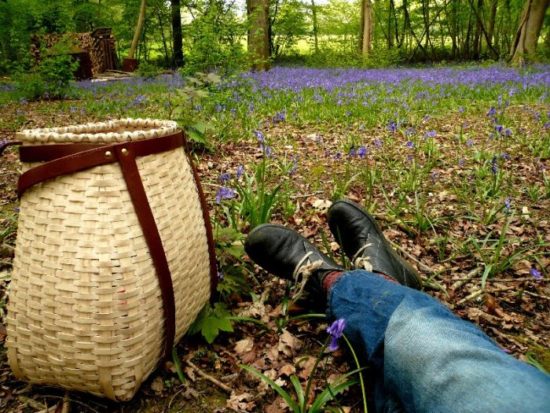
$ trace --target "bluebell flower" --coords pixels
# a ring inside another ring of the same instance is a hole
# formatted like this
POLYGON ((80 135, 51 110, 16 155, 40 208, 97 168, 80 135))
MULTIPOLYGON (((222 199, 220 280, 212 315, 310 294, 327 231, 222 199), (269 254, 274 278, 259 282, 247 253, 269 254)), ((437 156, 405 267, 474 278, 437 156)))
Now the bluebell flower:
POLYGON ((342 158, 342 154, 341 152, 337 152, 335 155, 335 159, 339 160, 340 159, 342 158))
POLYGON ((264 143, 265 139, 265 137, 261 131, 257 130, 255 130, 254 133, 259 143, 264 143))
POLYGON ((490 117, 495 117, 497 112, 496 111, 495 107, 491 107, 487 113, 487 116, 490 117))
POLYGON ((380 139, 375 139, 373 143, 374 143, 375 146, 379 148, 383 146, 383 141, 380 139))
POLYGON ((511 208, 511 201, 509 197, 508 197, 504 200, 504 204, 506 211, 506 212, 510 212, 511 208))
POLYGON ((530 274, 537 280, 541 280, 543 278, 541 272, 539 271, 534 267, 533 266, 530 270, 530 274))
POLYGON ((239 165, 237 168, 236 173, 236 178, 239 179, 243 176, 245 170, 243 165, 239 165))
POLYGON ((227 173, 223 173, 219 176, 219 180, 222 184, 226 184, 231 178, 231 174, 226 172, 227 173))
POLYGON ((390 121, 387 127, 387 128, 389 131, 393 133, 397 131, 397 125, 395 121, 390 121))
POLYGON ((433 138, 437 136, 437 132, 434 130, 433 130, 426 132, 425 135, 426 138, 433 138))
POLYGON ((414 142, 410 141, 407 141, 406 144, 407 147, 411 149, 415 147, 415 146, 414 142))
POLYGON ((501 155, 501 158, 505 160, 510 160, 511 158, 509 154, 505 152, 504 151, 501 155))
POLYGON ((348 156, 351 157, 355 157, 356 153, 356 151, 354 147, 352 147, 349 151, 348 156))
POLYGON ((344 330, 346 324, 344 319, 338 319, 333 322, 326 330, 331 336, 331 341, 328 347, 329 351, 336 351, 338 348, 338 341, 343 335, 344 330))
POLYGON ((367 152, 368 152, 366 147, 364 146, 360 146, 357 151, 357 156, 362 159, 366 157, 367 152))
POLYGON ((230 199, 235 198, 237 194, 236 191, 231 188, 226 187, 222 186, 217 191, 215 200, 217 204, 220 204, 222 200, 226 199, 230 199))
POLYGON ((502 134, 503 130, 504 129, 502 125, 497 124, 496 126, 495 124, 495 130, 498 134, 502 134))

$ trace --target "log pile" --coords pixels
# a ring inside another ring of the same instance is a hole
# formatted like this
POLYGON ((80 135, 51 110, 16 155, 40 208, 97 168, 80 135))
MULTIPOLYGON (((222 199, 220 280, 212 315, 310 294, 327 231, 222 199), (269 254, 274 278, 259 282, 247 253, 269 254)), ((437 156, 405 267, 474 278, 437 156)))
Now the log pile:
POLYGON ((89 73, 89 76, 76 74, 79 78, 86 77, 95 76, 108 70, 116 69, 117 65, 116 46, 116 42, 114 37, 110 28, 97 28, 93 32, 81 33, 51 34, 33 36, 31 46, 31 54, 36 62, 39 63, 41 59, 41 53, 47 53, 57 44, 62 41, 68 44, 68 51, 62 52, 70 54, 80 61, 80 67, 77 72, 82 73, 89 73), (88 68, 81 66, 92 66, 88 68))

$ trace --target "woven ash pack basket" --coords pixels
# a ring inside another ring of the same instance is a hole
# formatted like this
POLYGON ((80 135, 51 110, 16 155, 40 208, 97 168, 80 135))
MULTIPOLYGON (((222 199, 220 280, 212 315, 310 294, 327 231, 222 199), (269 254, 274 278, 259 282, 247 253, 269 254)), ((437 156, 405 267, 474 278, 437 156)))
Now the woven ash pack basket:
POLYGON ((19 180, 20 214, 7 317, 7 348, 9 363, 16 376, 34 383, 58 386, 68 389, 88 392, 115 400, 129 400, 163 357, 170 355, 173 344, 179 340, 207 301, 215 284, 216 273, 210 224, 197 176, 184 150, 183 136, 172 121, 126 119, 108 122, 49 129, 24 130, 18 134, 24 171, 19 180))

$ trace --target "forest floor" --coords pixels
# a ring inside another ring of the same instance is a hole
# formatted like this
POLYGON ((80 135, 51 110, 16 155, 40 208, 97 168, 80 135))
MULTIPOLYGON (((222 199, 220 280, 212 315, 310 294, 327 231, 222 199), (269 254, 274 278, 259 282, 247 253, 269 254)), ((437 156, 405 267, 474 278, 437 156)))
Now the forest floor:
MULTIPOLYGON (((241 241, 254 224, 242 203, 242 195, 220 197, 220 187, 246 191, 246 181, 251 183, 249 195, 257 192, 263 183, 268 193, 281 186, 269 220, 293 227, 342 263, 342 256, 326 225, 326 212, 332 201, 344 197, 360 203, 378 218, 386 236, 421 274, 426 292, 442 301, 460 317, 475 323, 511 355, 549 371, 550 367, 550 291, 548 287, 550 252, 550 108, 547 96, 534 89, 503 103, 501 90, 478 101, 438 92, 445 110, 435 106, 430 110, 414 108, 414 99, 394 113, 402 102, 379 98, 391 110, 372 109, 385 120, 360 120, 360 105, 345 107, 352 91, 328 91, 335 101, 322 103, 336 110, 344 103, 337 115, 319 110, 316 120, 306 106, 318 97, 306 91, 296 106, 273 92, 265 101, 279 101, 281 106, 261 107, 258 101, 244 105, 233 95, 223 102, 240 104, 230 117, 246 106, 238 128, 219 139, 210 136, 210 149, 193 152, 209 204, 222 271, 233 284, 220 293, 224 308, 233 315, 232 332, 221 332, 210 345, 199 334, 183 337, 176 350, 185 378, 181 383, 176 365, 169 361, 158 368, 141 387, 133 401, 118 404, 94 396, 42 386, 33 386, 14 378, 7 362, 5 315, 15 242, 18 205, 15 190, 21 167, 16 148, 10 146, 0 159, 0 382, 0 412, 168 412, 286 412, 285 402, 267 384, 244 372, 240 365, 252 365, 288 390, 293 373, 304 386, 312 379, 311 399, 355 367, 346 346, 323 356, 322 367, 311 372, 326 340, 328 321, 319 317, 295 317, 304 312, 295 304, 287 311, 289 284, 254 267, 244 254, 241 241), (246 112, 255 103, 259 121, 247 127, 246 112), (260 180, 258 172, 262 166, 270 172, 260 180)), ((58 126, 108 119, 126 114, 133 116, 163 116, 155 110, 154 92, 133 91, 113 112, 96 96, 60 102, 5 101, 1 106, 0 140, 14 141, 16 129, 58 126)), ((346 412, 362 412, 360 386, 354 385, 331 404, 346 412)), ((365 370, 367 392, 370 401, 372 380, 365 370)), ((548 70, 543 68, 543 89, 548 87, 548 70)))

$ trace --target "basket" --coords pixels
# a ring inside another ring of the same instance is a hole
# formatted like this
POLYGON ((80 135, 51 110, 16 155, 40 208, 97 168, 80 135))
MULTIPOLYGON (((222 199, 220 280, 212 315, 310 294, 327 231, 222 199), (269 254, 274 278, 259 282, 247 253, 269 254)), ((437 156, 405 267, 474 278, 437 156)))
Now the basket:
POLYGON ((137 119, 120 120, 59 128, 27 130, 18 133, 23 173, 19 179, 20 213, 7 316, 7 350, 9 363, 16 376, 32 383, 52 385, 74 390, 83 391, 121 401, 129 400, 164 356, 170 356, 173 344, 179 340, 208 300, 215 285, 216 272, 211 229, 198 178, 184 150, 184 139, 175 122, 137 119))

